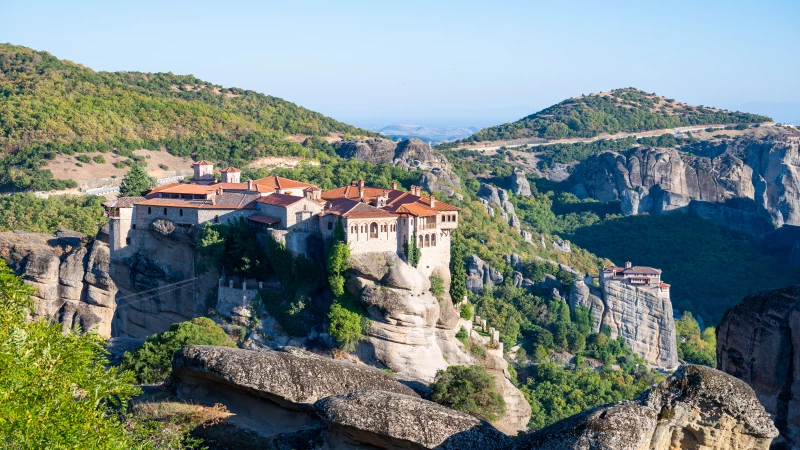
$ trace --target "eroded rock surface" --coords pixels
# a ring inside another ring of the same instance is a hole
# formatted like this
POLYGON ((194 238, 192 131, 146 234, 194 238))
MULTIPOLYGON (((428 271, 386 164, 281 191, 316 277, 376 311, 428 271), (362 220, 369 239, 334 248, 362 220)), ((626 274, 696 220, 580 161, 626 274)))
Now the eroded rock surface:
POLYGON ((511 440, 505 435, 487 423, 468 415, 450 409, 426 400, 393 393, 377 391, 365 391, 328 397, 317 402, 314 407, 318 415, 355 443, 373 445, 381 448, 476 449, 502 449, 510 446, 511 440))
POLYGON ((727 311, 717 329, 717 362, 720 369, 742 380, 751 386, 767 411, 774 417, 776 425, 781 432, 781 438, 792 448, 800 448, 800 364, 800 309, 800 285, 776 290, 759 292, 747 297, 740 303, 727 311))
POLYGON ((64 330, 68 331, 79 327, 84 331, 93 330, 106 337, 111 336, 111 323, 115 308, 114 298, 117 288, 109 273, 110 256, 107 244, 73 231, 59 231, 52 235, 21 232, 0 232, 0 255, 17 274, 23 275, 26 282, 36 288, 34 316, 52 319, 62 323, 64 330))
POLYGON ((603 201, 621 200, 622 214, 661 213, 676 210, 695 212, 726 227, 753 235, 757 235, 784 224, 800 225, 800 177, 798 145, 784 142, 742 138, 718 143, 706 143, 693 147, 694 154, 682 154, 674 149, 640 147, 623 152, 608 151, 589 158, 577 165, 571 179, 574 184, 573 192, 603 201))
POLYGON ((751 388, 741 381, 720 371, 702 366, 685 365, 681 367, 669 378, 635 401, 599 407, 574 416, 519 439, 514 447, 519 450, 617 450, 718 449, 767 450, 778 432, 751 388))

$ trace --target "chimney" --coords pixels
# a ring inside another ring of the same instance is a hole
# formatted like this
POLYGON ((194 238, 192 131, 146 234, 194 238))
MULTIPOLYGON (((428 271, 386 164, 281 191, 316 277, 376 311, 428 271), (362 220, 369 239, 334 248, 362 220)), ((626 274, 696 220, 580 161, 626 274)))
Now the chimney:
POLYGON ((412 185, 410 189, 410 193, 413 195, 417 195, 417 187, 416 185, 412 185))
POLYGON ((432 193, 431 192, 430 199, 430 207, 433 208, 435 207, 435 195, 432 193))
POLYGON ((632 263, 629 261, 627 262, 625 262, 625 267, 626 269, 630 269, 632 267, 632 263))
POLYGON ((248 183, 248 191, 255 191, 254 184, 253 180, 249 180, 248 183))
POLYGON ((396 190, 397 188, 397 182, 395 181, 394 180, 391 184, 391 188, 392 190, 396 190))
POLYGON ((350 185, 352 186, 356 186, 356 182, 355 180, 351 180, 351 181, 350 185))
POLYGON ((364 179, 360 179, 362 180, 359 180, 359 186, 360 188, 364 188, 365 184, 365 180, 364 179))

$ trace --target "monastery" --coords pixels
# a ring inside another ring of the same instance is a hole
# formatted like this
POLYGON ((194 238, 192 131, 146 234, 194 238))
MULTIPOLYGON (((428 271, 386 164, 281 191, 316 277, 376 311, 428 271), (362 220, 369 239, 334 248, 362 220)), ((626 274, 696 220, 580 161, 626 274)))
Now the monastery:
POLYGON ((136 252, 138 247, 148 236, 148 229, 156 220, 168 220, 178 227, 196 227, 208 223, 223 223, 244 217, 253 229, 262 234, 269 234, 294 254, 311 254, 310 245, 319 245, 319 239, 332 237, 337 221, 341 220, 352 254, 394 252, 404 258, 406 245, 415 240, 420 250, 420 259, 417 268, 429 276, 437 266, 448 266, 450 258, 450 238, 458 223, 459 208, 436 199, 433 194, 423 195, 419 186, 412 186, 410 192, 399 191, 395 181, 389 188, 369 187, 361 180, 340 188, 323 192, 314 185, 275 176, 244 182, 240 181, 241 170, 231 167, 220 170, 220 180, 215 179, 213 163, 204 160, 193 163, 194 177, 187 183, 171 183, 154 188, 143 197, 125 197, 106 203, 110 224, 110 238, 112 258, 124 258, 136 252))
POLYGON ((624 267, 618 267, 614 266, 604 267, 601 271, 601 275, 599 280, 601 284, 608 282, 617 282, 649 290, 660 297, 664 297, 669 298, 669 293, 670 285, 661 281, 661 270, 643 266, 632 266, 632 262, 626 262, 624 267))

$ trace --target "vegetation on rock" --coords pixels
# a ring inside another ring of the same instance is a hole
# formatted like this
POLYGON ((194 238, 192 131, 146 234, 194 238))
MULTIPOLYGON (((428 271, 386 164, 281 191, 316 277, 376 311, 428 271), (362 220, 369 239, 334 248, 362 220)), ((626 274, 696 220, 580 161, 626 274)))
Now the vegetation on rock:
POLYGON ((136 379, 141 383, 151 384, 165 381, 172 372, 172 358, 174 353, 187 345, 210 345, 232 347, 236 346, 235 342, 229 337, 221 327, 210 319, 204 317, 200 317, 188 321, 174 324, 165 332, 150 336, 141 347, 133 352, 129 352, 124 355, 121 366, 122 370, 129 370, 136 374, 136 379))
POLYGON ((483 366, 460 366, 454 365, 438 372, 434 381, 430 386, 431 390, 431 400, 456 410, 487 420, 493 420, 505 414, 505 400, 501 395, 494 391, 495 385, 494 379, 489 375, 483 366))
POLYGON ((54 195, 44 199, 29 193, 19 193, 0 197, 0 231, 7 231, 20 230, 38 233, 52 233, 61 229, 77 231, 93 237, 107 220, 103 215, 104 209, 102 205, 103 197, 88 195, 80 196, 54 195))
POLYGON ((678 342, 678 350, 680 359, 689 363, 705 365, 714 368, 716 367, 716 331, 715 327, 708 327, 701 331, 699 324, 690 311, 686 311, 680 319, 676 321, 676 331, 678 342))

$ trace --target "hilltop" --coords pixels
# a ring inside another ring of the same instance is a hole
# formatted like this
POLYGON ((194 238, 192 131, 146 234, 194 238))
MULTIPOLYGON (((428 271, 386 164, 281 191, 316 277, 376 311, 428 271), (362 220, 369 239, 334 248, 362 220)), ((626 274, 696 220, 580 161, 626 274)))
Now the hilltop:
POLYGON ((695 125, 721 124, 758 123, 771 121, 769 117, 748 113, 734 112, 703 106, 694 106, 633 88, 624 88, 596 94, 590 94, 568 99, 514 122, 483 129, 461 143, 528 138, 552 139, 575 138, 591 138, 602 134, 629 133, 672 128, 695 125))
POLYGON ((114 151, 130 158, 132 150, 164 148, 175 156, 193 156, 222 162, 242 164, 260 157, 302 154, 305 137, 377 136, 377 134, 345 124, 282 99, 239 88, 227 88, 187 75, 166 73, 118 72, 97 72, 79 64, 57 58, 49 53, 9 44, 0 44, 0 94, 4 99, 0 107, 0 151, 10 156, 1 161, 0 189, 47 189, 65 187, 40 168, 43 159, 52 159, 58 154, 93 151, 114 151))

